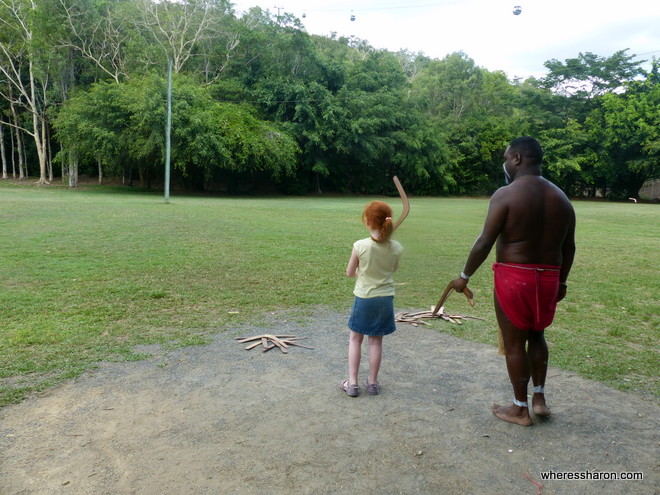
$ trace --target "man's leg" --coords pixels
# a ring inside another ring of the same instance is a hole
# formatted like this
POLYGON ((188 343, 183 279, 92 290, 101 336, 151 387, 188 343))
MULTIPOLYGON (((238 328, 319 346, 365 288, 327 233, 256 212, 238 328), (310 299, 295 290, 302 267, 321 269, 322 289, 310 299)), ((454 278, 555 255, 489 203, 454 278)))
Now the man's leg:
POLYGON ((548 362, 548 348, 544 336, 544 331, 530 331, 528 339, 528 348, 529 364, 531 371, 531 377, 535 389, 532 401, 532 405, 534 413, 539 416, 550 416, 550 411, 545 402, 544 391, 544 387, 546 379, 548 362))
POLYGON ((358 375, 361 357, 361 346, 363 341, 364 335, 350 330, 348 358, 349 378, 349 385, 357 385, 358 375))
POLYGON ((498 323, 500 327, 506 351, 506 363, 509 376, 514 392, 515 400, 519 403, 506 406, 493 405, 493 413, 502 420, 530 427, 532 423, 527 404, 527 390, 530 376, 528 355, 525 347, 529 332, 521 330, 513 325, 503 312, 495 295, 495 307, 498 323))

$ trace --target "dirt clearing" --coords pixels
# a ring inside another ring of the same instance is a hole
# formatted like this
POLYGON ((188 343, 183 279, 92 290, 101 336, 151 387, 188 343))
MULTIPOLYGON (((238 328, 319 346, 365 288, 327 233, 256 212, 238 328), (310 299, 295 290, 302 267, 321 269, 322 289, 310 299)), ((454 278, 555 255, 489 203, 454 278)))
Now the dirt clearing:
MULTIPOLYGON (((347 316, 320 309, 305 317, 276 313, 264 327, 245 327, 217 335, 212 344, 167 352, 156 346, 139 350, 152 356, 140 362, 101 364, 99 368, 48 392, 0 410, 0 494, 36 494, 364 494, 657 494, 660 407, 657 403, 551 368, 545 390, 554 417, 528 428, 501 422, 489 411, 492 402, 507 403, 512 397, 504 362, 495 347, 460 340, 427 328, 398 324, 396 333, 385 337, 380 396, 366 395, 362 371, 360 397, 348 398, 337 386, 346 376, 347 316), (277 348, 263 354, 258 348, 247 351, 233 338, 264 333, 301 335, 314 350, 294 347, 285 356, 277 348), (540 472, 565 473, 643 473, 643 481, 560 480, 542 481, 540 472)), ((451 323, 437 322, 435 329, 451 323)), ((363 346, 363 370, 367 360, 363 346)))

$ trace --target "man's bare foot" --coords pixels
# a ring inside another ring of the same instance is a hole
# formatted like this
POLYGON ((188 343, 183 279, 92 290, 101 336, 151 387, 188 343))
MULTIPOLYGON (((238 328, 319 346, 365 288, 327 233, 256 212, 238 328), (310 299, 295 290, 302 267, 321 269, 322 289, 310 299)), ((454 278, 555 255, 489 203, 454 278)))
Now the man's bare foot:
POLYGON ((521 407, 514 404, 507 406, 500 406, 494 403, 492 410, 495 416, 505 421, 525 426, 530 426, 533 424, 527 408, 521 407))
POLYGON ((545 402, 544 394, 534 393, 532 400, 533 413, 538 416, 544 417, 548 417, 552 414, 545 402))

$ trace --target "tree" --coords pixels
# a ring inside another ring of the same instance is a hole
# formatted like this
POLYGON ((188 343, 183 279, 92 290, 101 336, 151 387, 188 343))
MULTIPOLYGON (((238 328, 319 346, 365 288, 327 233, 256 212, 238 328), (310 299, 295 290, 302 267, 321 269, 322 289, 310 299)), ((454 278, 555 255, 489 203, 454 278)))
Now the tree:
POLYGON ((590 191, 592 195, 595 195, 593 174, 589 172, 597 168, 600 161, 597 151, 593 149, 589 134, 582 124, 573 119, 569 119, 563 126, 558 125, 541 130, 537 135, 539 140, 543 143, 544 155, 543 166, 544 176, 556 184, 569 195, 582 195, 586 191, 590 191))
MULTIPOLYGON (((202 176, 206 183, 219 176, 218 172, 228 172, 249 175, 265 172, 275 180, 294 172, 299 149, 294 140, 274 124, 258 119, 253 109, 245 105, 217 102, 212 99, 208 90, 200 88, 187 78, 179 78, 175 85, 173 97, 173 108, 172 163, 186 177, 202 176)), ((139 112, 138 135, 147 135, 142 127, 149 119, 152 125, 159 125, 150 118, 158 113, 155 108, 151 113, 139 112)))
POLYGON ((37 5, 34 0, 0 0, 0 23, 4 33, 0 38, 0 73, 8 84, 7 90, 0 94, 13 105, 21 106, 31 114, 31 129, 21 126, 16 119, 15 123, 4 121, 0 123, 19 128, 34 139, 38 157, 40 174, 39 183, 47 183, 47 132, 45 115, 47 103, 46 96, 49 83, 48 52, 40 50, 39 33, 34 26, 38 18, 37 5))
POLYGON ((150 0, 135 0, 135 5, 139 14, 133 20, 137 28, 159 48, 164 60, 171 58, 173 62, 173 71, 177 73, 182 71, 184 66, 194 54, 194 50, 202 45, 206 41, 217 38, 219 34, 216 19, 227 15, 230 9, 230 4, 225 0, 189 0, 179 1, 165 0, 157 3, 150 0))
POLYGON ((359 52, 350 62, 346 75, 346 82, 336 95, 343 108, 342 117, 344 121, 339 123, 333 144, 335 152, 334 182, 337 187, 360 192, 385 192, 390 190, 391 178, 396 172, 396 166, 400 164, 400 158, 406 143, 403 137, 412 118, 406 101, 407 79, 398 60, 394 54, 381 50, 367 50, 360 45, 359 52))
POLYGON ((8 172, 6 151, 5 142, 5 137, 4 126, 0 123, 0 160, 2 164, 2 179, 8 179, 8 172))
MULTIPOLYGON (((81 90, 64 102, 53 124, 56 130, 56 137, 63 148, 57 159, 63 164, 69 163, 72 168, 70 172, 76 177, 77 173, 77 164, 81 162, 88 165, 98 163, 108 168, 112 174, 122 170, 119 160, 127 155, 127 144, 129 136, 123 134, 127 132, 130 115, 121 104, 122 84, 99 82, 86 91, 81 90)), ((69 182, 71 187, 76 186, 75 179, 69 182)))
POLYGON ((628 84, 625 92, 621 94, 610 93, 603 95, 601 108, 593 112, 588 121, 594 136, 602 143, 607 155, 607 166, 603 168, 601 176, 607 185, 609 196, 613 199, 638 198, 639 191, 645 181, 658 178, 660 171, 660 84, 656 84, 658 65, 656 61, 653 72, 644 81, 636 81, 628 84))
POLYGON ((57 0, 57 4, 54 10, 54 17, 61 22, 63 27, 57 35, 57 41, 61 46, 72 49, 91 62, 106 77, 111 78, 116 84, 129 77, 127 62, 127 45, 131 37, 126 20, 114 3, 101 1, 87 0, 57 0))
POLYGON ((418 106, 432 117, 440 119, 448 123, 455 123, 460 121, 464 115, 476 102, 474 95, 476 90, 482 83, 483 71, 475 65, 474 61, 461 52, 448 55, 443 60, 432 60, 413 80, 413 94, 418 106))
POLYGON ((460 52, 449 55, 443 59, 431 61, 412 82, 412 97, 417 108, 429 116, 435 124, 437 134, 446 140, 449 152, 445 175, 449 187, 444 188, 444 192, 464 194, 487 194, 497 187, 501 180, 501 155, 506 143, 523 128, 520 112, 516 112, 516 103, 520 93, 510 84, 502 72, 491 72, 476 66, 473 60, 460 52))
POLYGON ((566 59, 564 63, 554 59, 545 62, 544 66, 550 71, 543 81, 546 87, 564 96, 592 97, 602 95, 608 92, 614 92, 623 89, 624 83, 642 74, 641 65, 644 61, 632 61, 636 56, 627 54, 627 49, 618 51, 609 57, 602 57, 590 52, 580 53, 577 58, 566 59))
MULTIPOLYGON (((88 164, 100 161, 109 167, 136 167, 140 175, 140 186, 149 186, 151 179, 162 175, 165 152, 165 106, 166 84, 164 79, 154 74, 119 84, 99 82, 86 91, 79 92, 64 103, 54 123, 64 150, 58 158, 64 162, 71 156, 88 164)), ((172 165, 184 179, 192 179, 193 184, 203 186, 204 181, 210 181, 217 170, 247 173, 264 170, 274 177, 291 173, 296 161, 297 146, 294 141, 274 125, 259 120, 244 106, 216 102, 210 96, 210 90, 197 85, 189 78, 180 75, 174 79, 172 118, 172 165)))

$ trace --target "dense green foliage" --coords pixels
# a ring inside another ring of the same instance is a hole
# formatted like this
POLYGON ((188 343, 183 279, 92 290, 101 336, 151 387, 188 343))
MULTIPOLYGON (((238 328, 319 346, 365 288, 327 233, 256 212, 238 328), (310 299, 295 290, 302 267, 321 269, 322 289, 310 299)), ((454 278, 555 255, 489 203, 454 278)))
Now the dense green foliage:
POLYGON ((440 60, 413 53, 376 50, 366 40, 309 36, 290 14, 277 17, 256 7, 239 18, 227 0, 186 0, 182 1, 112 0, 0 0, 0 138, 7 149, 3 154, 3 177, 37 175, 43 183, 61 174, 75 187, 77 174, 139 177, 141 186, 156 187, 163 183, 168 59, 173 65, 172 164, 174 186, 186 189, 246 192, 266 188, 287 193, 334 192, 389 193, 392 174, 404 177, 409 191, 422 195, 488 194, 501 184, 501 154, 511 138, 528 134, 539 138, 546 150, 546 175, 574 196, 636 197, 642 183, 659 176, 660 136, 659 62, 654 59, 651 72, 644 71, 640 61, 623 49, 606 58, 587 52, 565 61, 547 60, 547 77, 510 82, 504 73, 482 69, 465 53, 453 53, 440 60))

